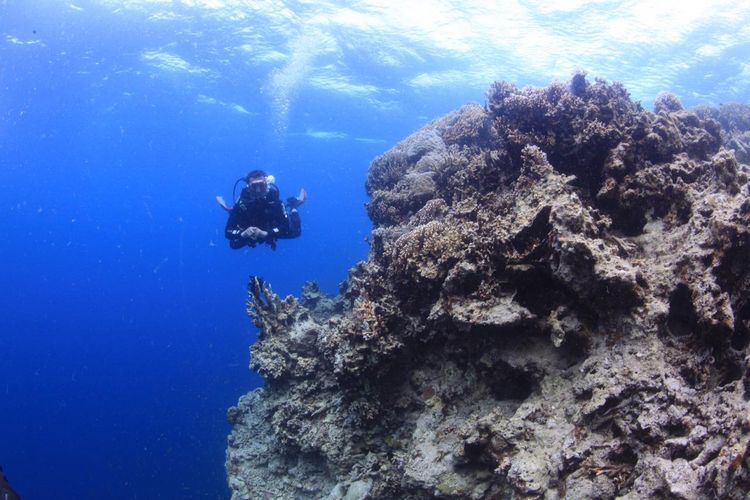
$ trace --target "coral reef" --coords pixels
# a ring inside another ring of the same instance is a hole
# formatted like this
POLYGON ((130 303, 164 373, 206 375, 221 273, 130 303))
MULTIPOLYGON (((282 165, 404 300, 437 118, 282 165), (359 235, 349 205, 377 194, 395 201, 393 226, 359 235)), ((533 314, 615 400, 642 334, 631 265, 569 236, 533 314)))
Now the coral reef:
POLYGON ((373 161, 366 184, 371 200, 366 209, 374 223, 369 258, 352 269, 337 298, 326 297, 311 283, 299 298, 280 299, 263 280, 251 279, 247 311, 262 333, 251 351, 251 366, 265 378, 266 386, 243 397, 228 413, 233 426, 225 464, 234 498, 420 499, 433 498, 745 498, 750 487, 750 210, 747 161, 737 146, 750 132, 747 107, 685 110, 671 93, 660 96, 652 113, 631 100, 624 87, 576 74, 570 83, 520 89, 504 82, 492 85, 486 106, 471 105, 431 123, 373 161))
POLYGON ((696 113, 703 118, 711 118, 719 122, 722 127, 722 136, 723 142, 726 148, 734 150, 737 160, 745 164, 750 163, 750 106, 734 103, 721 105, 717 108, 703 107, 696 108, 696 113))

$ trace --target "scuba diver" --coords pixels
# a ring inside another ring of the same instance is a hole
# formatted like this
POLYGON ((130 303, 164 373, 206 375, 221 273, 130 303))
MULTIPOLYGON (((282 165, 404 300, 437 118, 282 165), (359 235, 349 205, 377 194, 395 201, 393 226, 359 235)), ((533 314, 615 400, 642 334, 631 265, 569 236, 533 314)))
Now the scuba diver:
POLYGON ((0 500, 20 500, 20 496, 13 489, 9 484, 5 476, 1 465, 0 468, 0 500))
POLYGON ((258 244, 266 243, 275 251, 277 239, 292 239, 301 235, 301 223, 297 209, 307 199, 307 193, 303 188, 297 197, 288 198, 285 206, 280 200, 279 191, 275 184, 275 178, 261 170, 254 170, 236 181, 233 191, 233 197, 236 201, 233 207, 229 207, 221 196, 216 197, 217 203, 230 214, 225 229, 225 235, 232 249, 239 249, 245 246, 254 247, 258 244), (246 184, 239 197, 235 196, 237 185, 244 180, 246 184))

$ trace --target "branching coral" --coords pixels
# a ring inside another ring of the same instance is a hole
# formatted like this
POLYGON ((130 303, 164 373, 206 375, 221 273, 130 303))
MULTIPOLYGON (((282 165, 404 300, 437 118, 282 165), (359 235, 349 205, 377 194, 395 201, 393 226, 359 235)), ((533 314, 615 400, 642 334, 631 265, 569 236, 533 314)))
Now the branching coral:
POLYGON ((526 145, 536 145, 546 153, 552 163, 565 173, 573 173, 581 179, 582 185, 598 190, 600 185, 602 168, 609 150, 620 142, 636 124, 641 110, 640 106, 631 102, 624 88, 617 84, 609 85, 599 79, 592 85, 587 84, 580 74, 574 78, 574 85, 554 84, 544 89, 528 88, 520 90, 514 86, 503 83, 494 83, 488 94, 488 108, 495 118, 495 126, 500 137, 506 140, 512 157, 519 161, 521 152, 526 145))

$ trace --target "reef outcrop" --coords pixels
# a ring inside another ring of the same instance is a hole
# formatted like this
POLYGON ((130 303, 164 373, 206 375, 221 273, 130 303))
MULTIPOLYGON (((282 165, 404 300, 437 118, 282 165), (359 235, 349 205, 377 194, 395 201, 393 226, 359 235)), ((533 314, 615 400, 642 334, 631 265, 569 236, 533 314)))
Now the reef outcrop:
POLYGON ((233 498, 648 498, 745 498, 750 488, 750 255, 747 148, 750 123, 747 106, 684 110, 675 96, 660 95, 652 113, 631 100, 623 86, 575 74, 569 83, 524 89, 498 82, 489 89, 486 106, 469 105, 429 124, 372 162, 367 179, 368 209, 373 225, 369 258, 352 269, 337 298, 323 296, 314 284, 307 284, 300 298, 280 298, 260 279, 251 280, 248 312, 261 333, 251 349, 251 366, 263 376, 267 385, 244 396, 228 413, 231 424, 226 466, 233 498))

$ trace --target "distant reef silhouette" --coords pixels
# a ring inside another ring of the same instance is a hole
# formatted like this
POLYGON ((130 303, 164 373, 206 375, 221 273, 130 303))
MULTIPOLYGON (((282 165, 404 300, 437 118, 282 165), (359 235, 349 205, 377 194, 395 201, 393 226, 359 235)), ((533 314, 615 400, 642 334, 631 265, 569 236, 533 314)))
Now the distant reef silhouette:
POLYGON ((657 95, 653 112, 641 108, 622 85, 575 74, 570 82, 523 89, 502 81, 491 85, 485 106, 470 104, 425 126, 371 163, 366 185, 373 228, 368 259, 354 266, 336 298, 324 296, 313 282, 306 285, 300 297, 279 298, 262 280, 252 280, 247 311, 260 332, 249 362, 266 380, 266 386, 247 394, 227 413, 234 428, 228 440, 226 468, 233 498, 421 499, 434 498, 745 498, 750 488, 750 273, 749 200, 750 107, 735 104, 686 110, 672 93, 657 95))

